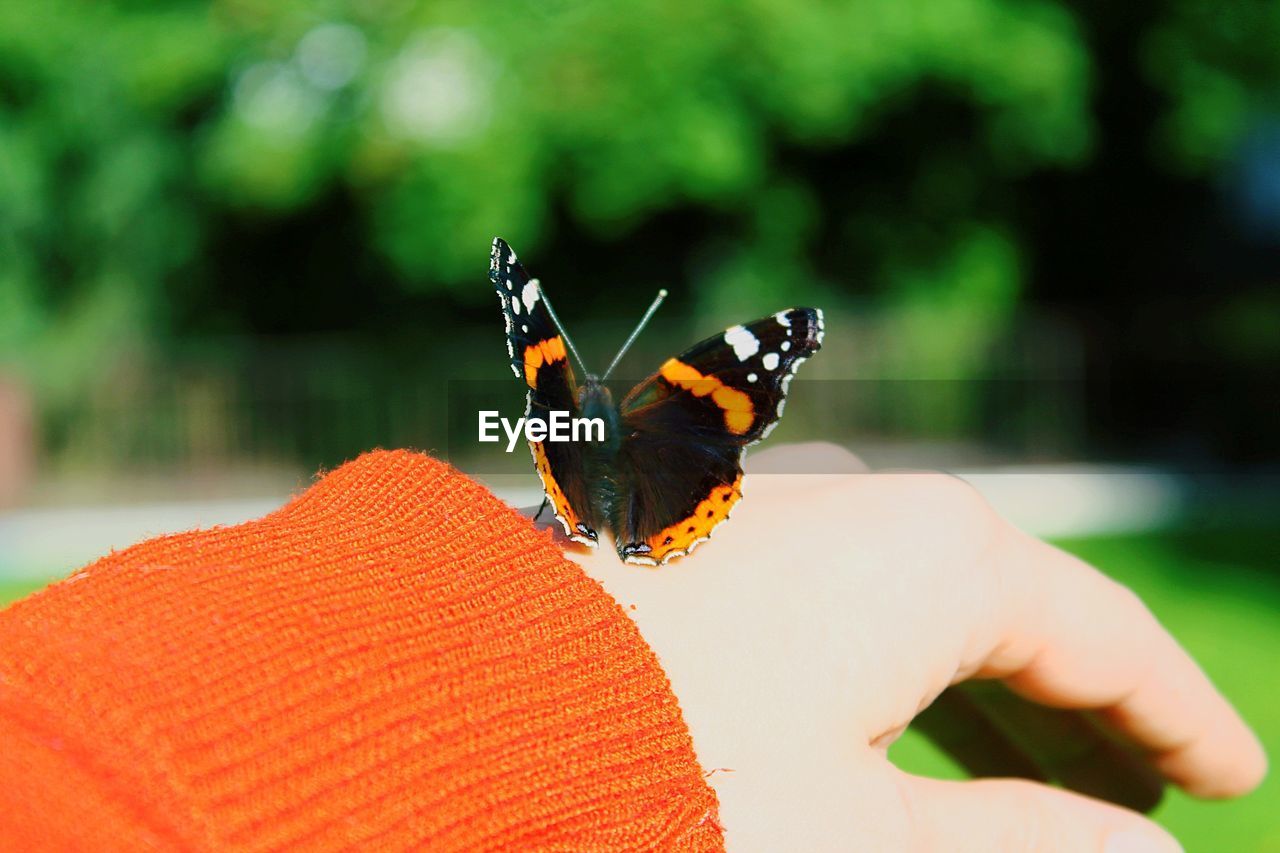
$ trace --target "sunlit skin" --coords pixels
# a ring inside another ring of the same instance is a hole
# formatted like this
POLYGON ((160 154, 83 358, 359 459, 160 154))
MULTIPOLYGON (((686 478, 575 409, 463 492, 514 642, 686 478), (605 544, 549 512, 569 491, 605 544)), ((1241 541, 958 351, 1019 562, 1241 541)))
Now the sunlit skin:
POLYGON ((1258 741, 1208 679, 1133 593, 1074 558, 1019 531, 998 517, 964 482, 939 474, 864 472, 855 457, 828 445, 781 447, 750 455, 741 504, 698 553, 655 570, 624 565, 609 548, 570 555, 624 606, 662 662, 681 704, 703 766, 717 789, 729 850, 915 850, 992 851, 1178 850, 1177 842, 1156 824, 1133 812, 1037 783, 1009 780, 943 782, 907 775, 888 761, 885 750, 916 714, 948 685, 972 677, 1001 678, 1026 698, 1057 707, 1096 709, 1144 748, 1164 776, 1197 796, 1216 798, 1245 794, 1261 781, 1267 763, 1258 741), (805 470, 824 474, 767 473, 805 470))

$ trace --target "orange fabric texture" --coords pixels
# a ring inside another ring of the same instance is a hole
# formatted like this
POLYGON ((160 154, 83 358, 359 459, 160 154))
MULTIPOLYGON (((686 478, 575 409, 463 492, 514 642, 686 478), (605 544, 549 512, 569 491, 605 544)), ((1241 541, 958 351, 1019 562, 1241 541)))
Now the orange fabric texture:
POLYGON ((0 845, 8 849, 389 849, 722 850, 715 795, 704 779, 675 698, 655 657, 621 607, 528 522, 478 485, 437 460, 409 452, 374 452, 334 471, 278 511, 238 526, 159 537, 110 555, 0 613, 0 845))

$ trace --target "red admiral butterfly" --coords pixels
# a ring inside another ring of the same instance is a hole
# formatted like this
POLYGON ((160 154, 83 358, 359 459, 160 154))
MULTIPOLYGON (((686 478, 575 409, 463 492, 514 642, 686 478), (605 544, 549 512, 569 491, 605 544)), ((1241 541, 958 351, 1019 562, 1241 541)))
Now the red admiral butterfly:
POLYGON ((503 239, 494 239, 489 274, 502 304, 512 371, 529 386, 525 416, 550 422, 551 411, 569 412, 572 417, 602 418, 606 426, 604 443, 529 441, 547 499, 570 539, 595 547, 602 527, 612 531, 620 558, 627 562, 657 566, 691 551, 725 520, 740 497, 744 448, 765 438, 782 415, 789 382, 801 363, 821 348, 824 316, 815 308, 791 308, 713 336, 668 361, 615 405, 604 381, 666 295, 663 290, 602 377, 587 374, 579 387, 567 355, 582 363, 541 290, 503 239))

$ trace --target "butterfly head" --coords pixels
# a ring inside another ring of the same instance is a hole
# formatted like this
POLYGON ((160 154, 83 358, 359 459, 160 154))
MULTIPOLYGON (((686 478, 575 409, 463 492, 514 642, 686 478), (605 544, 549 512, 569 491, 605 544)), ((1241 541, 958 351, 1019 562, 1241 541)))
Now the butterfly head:
POLYGON ((595 375, 588 375, 578 391, 578 405, 584 417, 591 418, 603 418, 607 424, 611 424, 616 420, 611 392, 595 375))

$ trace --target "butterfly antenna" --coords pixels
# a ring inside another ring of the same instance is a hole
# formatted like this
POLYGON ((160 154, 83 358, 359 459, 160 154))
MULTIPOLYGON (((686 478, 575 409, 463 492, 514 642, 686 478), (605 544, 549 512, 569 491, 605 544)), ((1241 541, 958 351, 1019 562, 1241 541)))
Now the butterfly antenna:
POLYGON ((661 289, 645 313, 635 329, 623 345, 599 380, 603 382, 609 376, 644 328, 668 294, 667 289, 661 289))
POLYGON ((540 284, 535 278, 534 283, 539 285, 538 290, 539 295, 558 331, 584 374, 588 373, 587 369, 573 343, 565 331, 546 294, 546 292, 541 290, 540 284))

